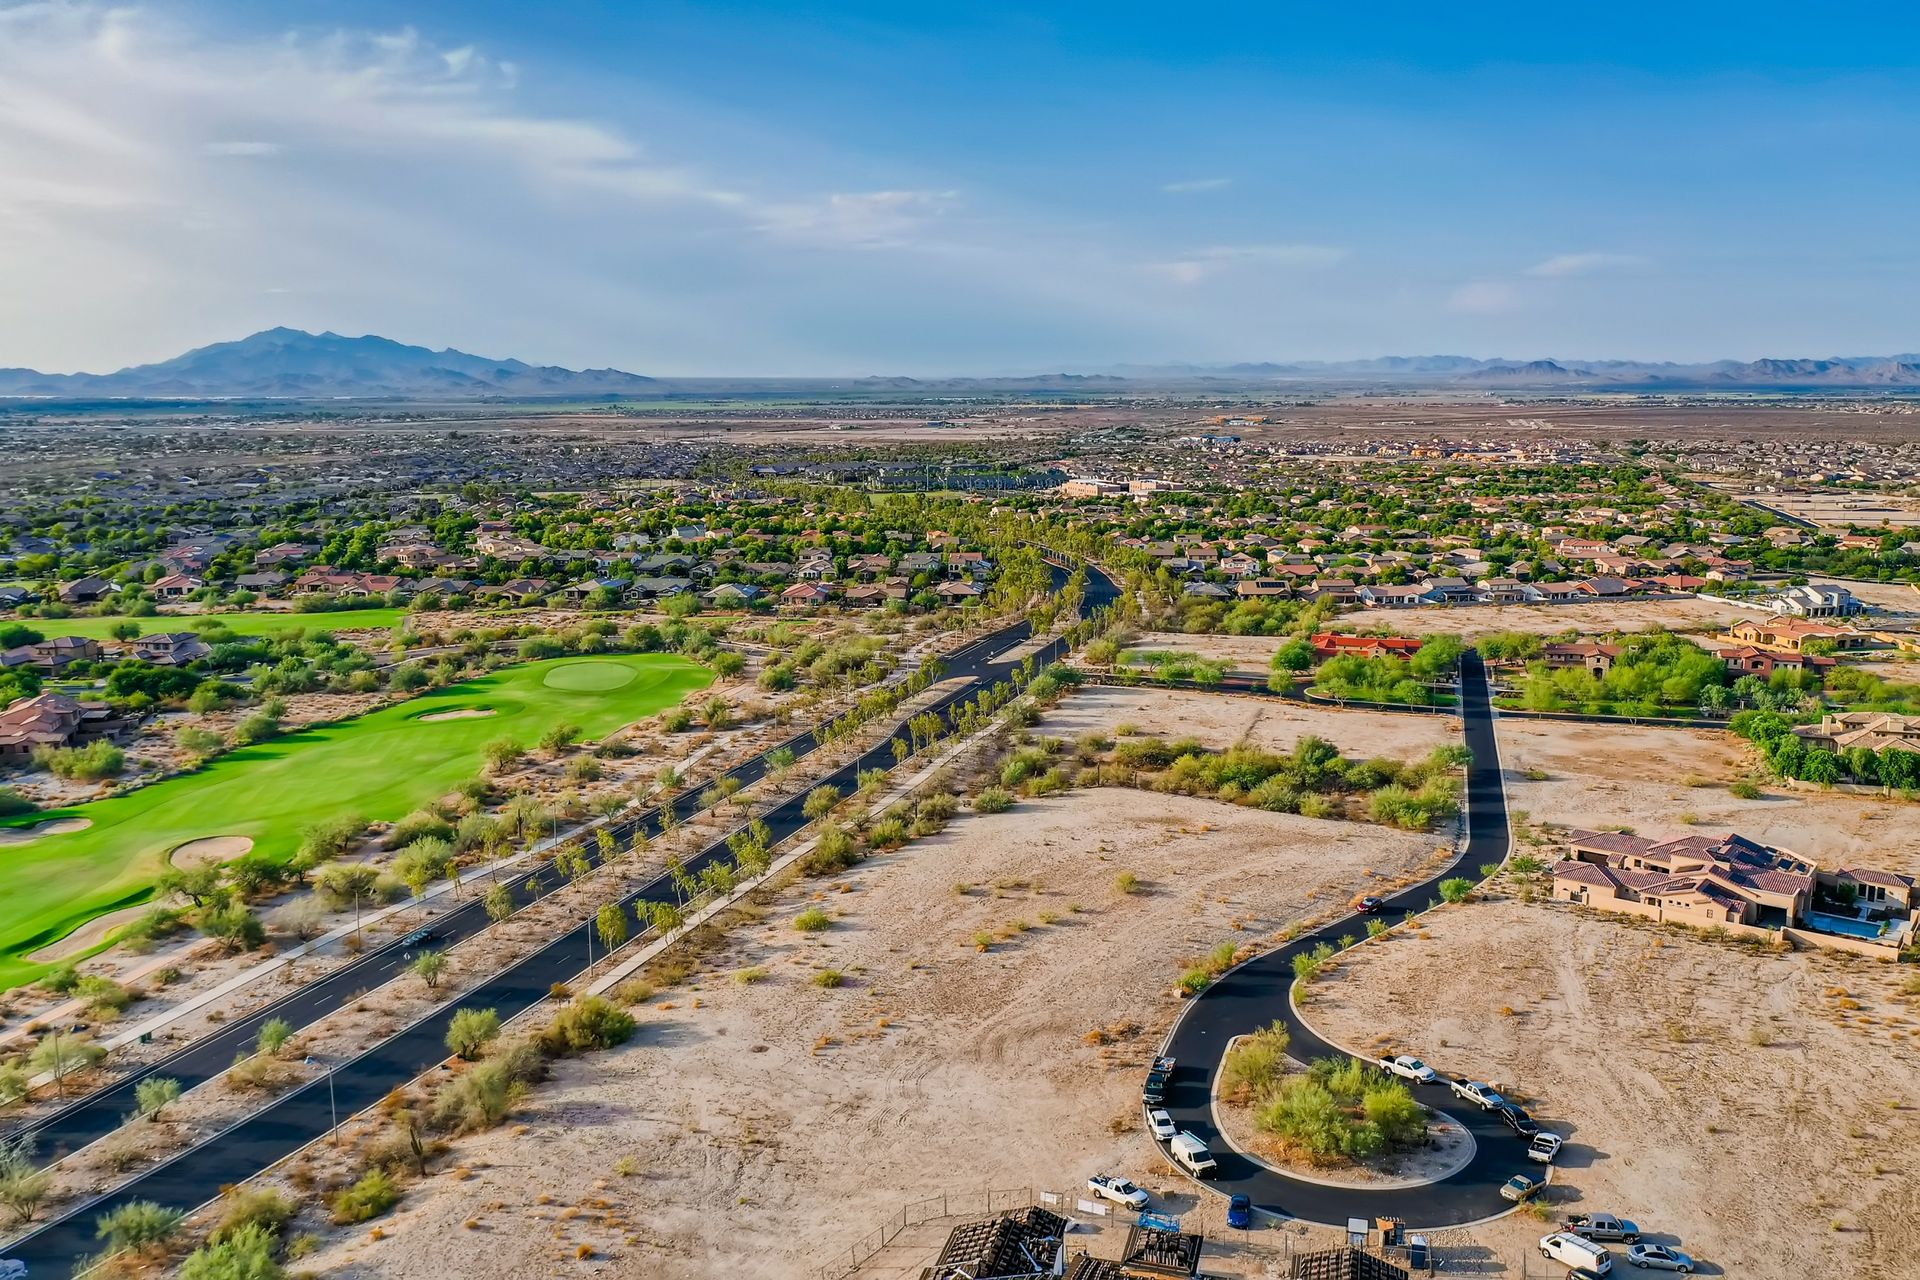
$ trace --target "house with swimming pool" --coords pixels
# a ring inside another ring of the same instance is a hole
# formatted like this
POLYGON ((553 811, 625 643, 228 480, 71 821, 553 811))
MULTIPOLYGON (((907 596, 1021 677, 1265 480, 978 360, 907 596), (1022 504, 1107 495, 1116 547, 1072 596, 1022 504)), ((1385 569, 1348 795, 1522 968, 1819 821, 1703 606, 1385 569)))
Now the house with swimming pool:
POLYGON ((1839 948, 1892 959, 1911 942, 1920 923, 1920 895, 1913 877, 1875 868, 1855 867, 1826 868, 1795 852, 1732 834, 1721 836, 1688 835, 1660 841, 1624 832, 1574 830, 1567 837, 1571 855, 1553 866, 1555 900, 1701 928, 1777 935, 1794 942, 1839 948))

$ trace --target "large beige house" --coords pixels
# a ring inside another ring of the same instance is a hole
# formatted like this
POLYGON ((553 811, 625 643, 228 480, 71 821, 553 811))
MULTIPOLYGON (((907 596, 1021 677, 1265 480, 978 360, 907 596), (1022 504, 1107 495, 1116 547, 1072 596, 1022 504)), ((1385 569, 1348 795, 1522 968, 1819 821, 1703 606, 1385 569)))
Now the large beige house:
POLYGON ((1875 868, 1824 869, 1798 854, 1732 834, 1717 837, 1690 835, 1662 841, 1625 833, 1580 830, 1569 834, 1572 856, 1553 867, 1555 899, 1690 926, 1761 932, 1778 930, 1799 941, 1895 955, 1920 923, 1920 895, 1912 878, 1875 868))

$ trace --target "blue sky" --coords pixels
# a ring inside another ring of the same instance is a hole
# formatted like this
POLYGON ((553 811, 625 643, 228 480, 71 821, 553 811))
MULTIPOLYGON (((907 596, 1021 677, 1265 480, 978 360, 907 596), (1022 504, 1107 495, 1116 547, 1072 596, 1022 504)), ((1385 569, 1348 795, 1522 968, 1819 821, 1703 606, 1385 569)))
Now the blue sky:
POLYGON ((1127 362, 1323 359, 1393 353, 1684 359, 1913 351, 1920 345, 1911 299, 1920 295, 1920 6, 1559 6, 1045 6, 406 3, 23 4, 0 5, 0 365, 104 369, 284 322, 568 364, 672 374, 963 373, 1097 368, 1127 362))

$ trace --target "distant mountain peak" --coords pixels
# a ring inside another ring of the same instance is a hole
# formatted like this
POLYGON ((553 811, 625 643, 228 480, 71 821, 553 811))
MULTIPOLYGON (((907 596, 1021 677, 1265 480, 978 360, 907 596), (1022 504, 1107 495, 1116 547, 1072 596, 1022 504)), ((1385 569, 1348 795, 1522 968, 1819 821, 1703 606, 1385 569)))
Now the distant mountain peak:
POLYGON ((318 333, 282 326, 262 330, 240 339, 198 347, 166 361, 125 368, 110 374, 51 375, 29 370, 0 370, 0 396, 92 396, 122 398, 406 398, 601 395, 642 392, 652 387, 655 379, 614 369, 577 371, 551 366, 534 366, 516 359, 491 359, 448 348, 437 351, 376 335, 350 337, 330 331, 318 333))

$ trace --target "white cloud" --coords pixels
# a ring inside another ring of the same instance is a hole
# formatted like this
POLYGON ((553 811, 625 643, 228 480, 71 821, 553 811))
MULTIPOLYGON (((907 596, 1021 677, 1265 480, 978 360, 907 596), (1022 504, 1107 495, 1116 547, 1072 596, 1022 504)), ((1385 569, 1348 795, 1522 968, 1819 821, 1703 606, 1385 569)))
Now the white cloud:
POLYGON ((283 150, 280 144, 264 141, 236 140, 223 140, 204 143, 202 149, 205 155, 217 157, 249 158, 278 156, 283 150))
POLYGON ((1150 264, 1149 270, 1176 283, 1186 285, 1197 284, 1226 272, 1267 267, 1285 269, 1321 269, 1337 265, 1347 258, 1349 251, 1338 247, 1307 244, 1258 244, 1235 246, 1213 246, 1186 253, 1173 260, 1150 264))
POLYGON ((1232 185, 1233 179, 1226 177, 1212 177, 1208 178, 1169 182, 1162 185, 1160 190, 1166 193, 1177 194, 1204 193, 1224 189, 1232 185))
POLYGON ((1465 283, 1452 292, 1447 301, 1447 309, 1456 313, 1483 315, 1501 314, 1516 310, 1520 304, 1518 292, 1510 285, 1502 281, 1487 280, 1465 283))
POLYGON ((1629 270, 1647 265, 1647 258, 1636 255, 1601 252, 1582 252, 1555 255, 1528 268, 1526 275, 1543 278, 1564 278, 1589 275, 1617 270, 1629 270))

